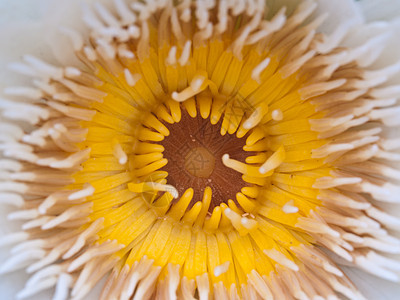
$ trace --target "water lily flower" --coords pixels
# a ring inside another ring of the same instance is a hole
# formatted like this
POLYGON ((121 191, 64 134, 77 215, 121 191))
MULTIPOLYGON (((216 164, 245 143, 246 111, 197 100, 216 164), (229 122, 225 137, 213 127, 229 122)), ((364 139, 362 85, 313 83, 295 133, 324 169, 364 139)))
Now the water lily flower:
POLYGON ((400 72, 398 5, 388 0, 379 5, 375 1, 325 0, 279 1, 267 0, 160 0, 73 1, 39 0, 37 6, 0 1, 1 17, 0 86, 2 90, 0 101, 0 201, 2 208, 0 246, 6 247, 0 265, 1 281, 6 298, 53 299, 314 299, 393 299, 400 291, 400 240, 395 237, 400 225, 398 205, 400 188, 399 120, 400 72))

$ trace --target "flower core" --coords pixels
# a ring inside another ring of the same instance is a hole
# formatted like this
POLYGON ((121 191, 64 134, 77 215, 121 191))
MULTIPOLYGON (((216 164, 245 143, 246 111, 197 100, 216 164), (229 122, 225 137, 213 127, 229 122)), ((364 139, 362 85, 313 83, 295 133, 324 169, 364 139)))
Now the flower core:
POLYGON ((9 219, 24 219, 21 232, 4 238, 5 243, 16 243, 12 258, 1 266, 2 273, 27 266, 27 272, 34 273, 19 297, 28 297, 35 292, 56 285, 56 295, 71 295, 73 300, 82 299, 106 273, 110 273, 100 299, 209 299, 319 299, 336 299, 340 294, 352 299, 364 298, 343 273, 319 247, 329 250, 350 263, 390 280, 398 280, 398 265, 378 252, 400 253, 400 242, 385 229, 399 227, 399 220, 387 214, 369 201, 396 202, 399 188, 390 179, 400 180, 400 174, 388 164, 400 158, 392 150, 400 147, 400 142, 380 136, 383 126, 397 124, 392 111, 399 89, 380 86, 399 70, 400 66, 371 71, 364 69, 379 56, 379 41, 373 40, 352 49, 339 46, 347 29, 340 27, 330 37, 316 31, 325 17, 312 18, 317 2, 303 0, 290 16, 283 7, 270 19, 265 18, 267 8, 264 0, 212 1, 133 1, 130 7, 122 0, 116 0, 114 10, 99 4, 84 8, 84 19, 92 31, 87 39, 71 29, 63 29, 82 64, 78 67, 56 67, 30 55, 12 68, 34 78, 34 87, 8 88, 9 95, 22 97, 29 102, 1 101, 0 106, 5 117, 30 123, 35 128, 27 132, 11 122, 6 124, 9 131, 2 135, 4 155, 1 191, 20 208, 9 219))
POLYGON ((199 115, 192 117, 183 108, 181 122, 168 126, 170 133, 160 144, 164 147, 163 156, 168 160, 168 164, 161 169, 168 172, 167 182, 175 187, 179 194, 183 194, 186 189, 190 188, 194 188, 193 198, 189 207, 193 206, 196 202, 201 201, 206 187, 211 188, 212 196, 210 205, 208 209, 210 212, 221 203, 228 203, 229 198, 236 202, 236 196, 247 183, 241 179, 241 174, 223 164, 222 158, 224 154, 228 153, 234 158, 244 162, 246 156, 250 155, 242 149, 245 144, 245 138, 240 139, 233 135, 229 134, 221 135, 221 121, 216 124, 212 125, 209 118, 204 119, 199 115))

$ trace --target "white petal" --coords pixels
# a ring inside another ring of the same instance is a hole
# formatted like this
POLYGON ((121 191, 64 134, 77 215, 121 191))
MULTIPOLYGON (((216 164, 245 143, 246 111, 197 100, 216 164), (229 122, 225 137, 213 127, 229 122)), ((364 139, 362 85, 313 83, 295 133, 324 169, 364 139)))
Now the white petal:
POLYGON ((400 1, 392 0, 362 0, 357 3, 362 11, 364 15, 367 22, 378 20, 390 20, 396 18, 400 16, 400 1))
POLYGON ((358 7, 353 0, 319 0, 315 15, 320 15, 326 13, 330 14, 329 15, 326 21, 320 26, 320 30, 326 33, 330 33, 334 32, 338 25, 345 24, 350 27, 360 24, 364 22, 361 10, 358 7))
POLYGON ((397 299, 400 294, 400 285, 397 283, 390 282, 374 276, 352 267, 342 267, 342 268, 346 274, 361 291, 366 298, 369 299, 390 300, 397 299))

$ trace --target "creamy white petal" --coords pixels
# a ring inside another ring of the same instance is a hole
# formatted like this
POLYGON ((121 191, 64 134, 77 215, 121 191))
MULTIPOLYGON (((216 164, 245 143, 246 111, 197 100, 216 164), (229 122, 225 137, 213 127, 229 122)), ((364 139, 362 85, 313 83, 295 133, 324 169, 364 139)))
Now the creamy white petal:
POLYGON ((368 299, 390 300, 397 299, 400 292, 400 287, 398 283, 390 282, 366 273, 360 270, 356 269, 352 267, 341 267, 344 271, 354 283, 363 293, 368 299))
POLYGON ((357 2, 364 15, 367 22, 379 20, 389 20, 397 18, 400 16, 400 2, 396 0, 361 0, 357 2))
POLYGON ((334 1, 328 0, 317 0, 318 5, 315 14, 315 15, 319 15, 327 13, 328 17, 326 21, 320 26, 320 30, 324 32, 331 33, 335 31, 338 27, 344 25, 350 28, 356 25, 362 24, 364 22, 364 18, 361 11, 358 7, 353 0, 338 0, 334 1))

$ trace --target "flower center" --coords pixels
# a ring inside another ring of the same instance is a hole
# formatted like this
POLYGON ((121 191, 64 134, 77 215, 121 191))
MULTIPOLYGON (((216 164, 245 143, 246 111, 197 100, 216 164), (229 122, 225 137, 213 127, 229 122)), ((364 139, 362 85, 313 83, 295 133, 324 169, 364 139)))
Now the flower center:
POLYGON ((180 122, 166 125, 170 133, 160 144, 165 148, 163 155, 168 161, 167 165, 162 169, 168 172, 167 180, 169 184, 173 185, 181 195, 189 188, 194 188, 194 194, 191 202, 191 206, 197 202, 202 200, 202 196, 206 187, 210 187, 213 195, 209 211, 223 203, 227 203, 229 199, 236 199, 236 195, 246 184, 242 179, 240 173, 224 165, 222 159, 223 155, 227 153, 232 157, 240 161, 244 161, 249 154, 242 149, 245 144, 245 138, 238 138, 234 135, 229 134, 221 135, 221 121, 212 126, 209 118, 203 119, 201 116, 191 117, 182 109, 182 117, 180 122))
POLYGON ((196 147, 191 149, 185 157, 184 163, 185 169, 188 172, 192 175, 196 177, 203 178, 209 178, 212 173, 213 173, 215 165, 215 158, 208 148, 202 147, 196 147))

